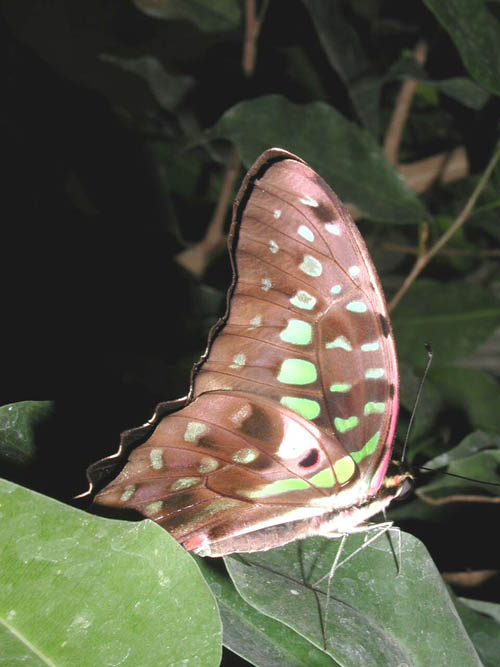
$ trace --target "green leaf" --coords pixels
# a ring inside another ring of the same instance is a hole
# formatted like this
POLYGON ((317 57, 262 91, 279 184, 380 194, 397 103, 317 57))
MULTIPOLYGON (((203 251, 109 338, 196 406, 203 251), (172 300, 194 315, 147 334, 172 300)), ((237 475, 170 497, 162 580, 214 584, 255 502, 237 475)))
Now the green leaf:
POLYGON ((471 608, 494 619, 500 627, 500 604, 480 600, 476 600, 468 598, 458 598, 462 603, 471 608))
POLYGON ((26 464, 32 461, 36 455, 35 440, 35 428, 48 417, 53 409, 53 403, 49 401, 23 401, 16 403, 0 406, 0 457, 17 464, 26 464))
POLYGON ((461 103, 468 108, 476 109, 480 109, 485 105, 489 98, 489 94, 485 89, 466 77, 454 77, 442 80, 435 80, 429 79, 425 71, 416 61, 413 54, 405 54, 402 58, 392 65, 383 81, 390 81, 395 79, 406 78, 414 79, 420 83, 418 90, 421 92, 430 86, 433 91, 437 90, 454 99, 461 103))
POLYGON ((240 4, 235 0, 133 0, 136 7, 148 15, 157 18, 171 20, 186 20, 196 24, 198 28, 205 32, 229 30, 239 25, 241 16, 240 4))
POLYGON ((498 381, 486 373, 469 369, 453 367, 442 368, 436 368, 429 373, 430 381, 445 395, 448 402, 464 411, 474 429, 480 429, 500 434, 500 413, 498 409, 499 387, 498 381))
POLYGON ((447 466, 454 461, 458 461, 482 451, 490 449, 495 449, 500 450, 500 436, 495 434, 491 434, 481 431, 475 431, 464 438, 457 446, 425 463, 426 468, 430 468, 436 470, 447 466))
POLYGON ((422 280, 414 284, 394 312, 392 318, 397 344, 398 352, 402 359, 420 368, 425 365, 427 358, 423 347, 425 342, 431 342, 434 353, 434 363, 442 366, 450 362, 470 354, 478 345, 489 337, 497 326, 500 319, 500 307, 497 300, 486 288, 462 282, 444 283, 427 280, 422 280))
POLYGON ((95 517, 0 479, 0 502, 2 510, 0 560, 3 593, 0 597, 0 616, 13 654, 6 654, 2 644, 2 660, 11 666, 20 654, 28 655, 27 664, 80 665, 114 665, 149 666, 183 664, 218 665, 221 653, 221 629, 215 601, 192 558, 160 527, 149 521, 133 523, 95 517))
POLYGON ((454 602, 461 619, 468 632, 481 659, 485 667, 498 667, 498 658, 500 654, 500 605, 492 603, 466 599, 467 598, 455 598, 454 602))
POLYGON ((173 75, 167 72, 160 61, 156 58, 152 56, 143 56, 136 58, 124 58, 108 54, 101 54, 101 60, 113 64, 125 71, 138 75, 146 81, 150 88, 152 93, 161 107, 173 112, 196 83, 193 77, 184 75, 173 75))
POLYGON ((330 64, 340 77, 346 86, 359 118, 367 129, 377 136, 381 80, 373 76, 371 65, 365 54, 357 33, 352 26, 345 18, 340 0, 302 0, 310 13, 322 47, 330 64))
POLYGON ((448 96, 458 101, 468 108, 479 110, 485 105, 489 98, 489 94, 483 88, 467 78, 463 77, 456 77, 438 81, 427 81, 428 85, 433 85, 439 90, 448 96))
POLYGON ((500 476, 498 469, 500 462, 500 436, 479 431, 466 436, 458 446, 426 463, 425 468, 436 469, 446 467, 446 471, 449 475, 440 475, 420 489, 427 495, 438 496, 463 493, 463 489, 474 488, 484 494, 500 496, 500 476), (466 479, 455 478, 451 475, 458 475, 466 479))
POLYGON ((226 647, 258 667, 274 667, 279 664, 289 667, 319 667, 324 665, 335 667, 335 663, 323 652, 289 627, 262 614, 249 604, 239 595, 227 574, 223 575, 218 567, 211 563, 211 559, 197 559, 198 564, 218 603, 223 625, 223 642, 226 647))
POLYGON ((443 27, 449 34, 470 74, 486 89, 500 96, 500 25, 492 13, 487 10, 486 3, 482 0, 424 0, 425 4, 434 14, 443 27))
POLYGON ((321 101, 299 106, 278 95, 270 95, 239 103, 228 110, 207 134, 208 139, 225 138, 235 143, 246 166, 250 166, 262 151, 274 146, 284 148, 298 155, 312 165, 345 202, 354 203, 369 217, 377 220, 400 224, 418 221, 427 216, 423 205, 404 184, 372 136, 340 115, 334 108, 321 101))
MULTIPOLYGON (((393 536, 390 543, 386 534, 357 553, 337 570, 333 579, 327 608, 327 581, 315 587, 311 583, 328 573, 334 560, 340 541, 316 538, 290 544, 285 547, 260 553, 225 559, 230 574, 239 592, 246 601, 263 613, 288 625, 317 646, 323 648, 323 624, 326 624, 327 653, 340 664, 355 667, 443 664, 444 654, 448 665, 480 665, 477 655, 463 626, 457 617, 454 607, 440 576, 423 545, 410 535, 402 533, 401 572, 396 574, 397 539, 393 536)), ((363 545, 363 536, 349 536, 342 557, 347 557, 363 545)))

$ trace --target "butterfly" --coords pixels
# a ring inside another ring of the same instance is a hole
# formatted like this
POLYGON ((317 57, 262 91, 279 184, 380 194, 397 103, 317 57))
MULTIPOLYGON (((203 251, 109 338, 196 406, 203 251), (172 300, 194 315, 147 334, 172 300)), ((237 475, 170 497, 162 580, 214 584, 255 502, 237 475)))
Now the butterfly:
MULTIPOLYGON (((408 475, 391 457, 397 417, 399 380, 395 344, 382 289, 366 246, 348 211, 323 179, 300 158, 279 148, 265 151, 247 173, 235 201, 229 243, 234 278, 228 293, 226 314, 211 331, 206 352, 194 368, 188 397, 161 405, 146 428, 148 438, 132 452, 122 472, 95 497, 96 504, 137 510, 164 527, 187 550, 203 556, 221 556, 232 553, 262 551, 310 536, 338 537, 365 530, 369 519, 381 511, 402 492, 408 475)), ((145 430, 125 433, 125 442, 138 438, 145 430)))

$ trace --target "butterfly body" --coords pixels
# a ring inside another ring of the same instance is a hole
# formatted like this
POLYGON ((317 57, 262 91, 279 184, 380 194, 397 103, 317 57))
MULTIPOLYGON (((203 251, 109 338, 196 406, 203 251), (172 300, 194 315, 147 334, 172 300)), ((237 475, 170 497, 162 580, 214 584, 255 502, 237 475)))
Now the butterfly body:
POLYGON ((268 549, 311 535, 337 535, 362 530, 366 521, 389 504, 400 491, 404 473, 387 476, 398 409, 398 374, 394 341, 380 284, 364 243, 352 219, 328 185, 304 161, 280 149, 270 149, 260 157, 245 178, 235 202, 229 242, 234 273, 226 315, 212 331, 206 353, 194 368, 190 393, 179 411, 157 419, 150 437, 132 453, 122 473, 95 498, 99 504, 135 508, 164 526, 188 550, 211 556, 268 549))

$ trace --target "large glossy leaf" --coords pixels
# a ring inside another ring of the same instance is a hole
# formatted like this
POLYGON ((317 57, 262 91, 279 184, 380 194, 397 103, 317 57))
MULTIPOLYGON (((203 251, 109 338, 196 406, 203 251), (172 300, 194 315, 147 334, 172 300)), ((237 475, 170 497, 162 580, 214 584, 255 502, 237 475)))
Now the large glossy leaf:
MULTIPOLYGON (((291 544, 283 548, 239 558, 226 558, 226 565, 239 592, 250 604, 266 614, 288 625, 322 649, 326 634, 328 654, 341 664, 351 667, 389 667, 404 664, 413 667, 437 664, 462 665, 480 665, 480 661, 468 636, 458 617, 441 578, 423 545, 410 535, 402 533, 401 572, 397 574, 397 536, 392 532, 392 546, 385 534, 338 569, 332 582, 328 607, 325 581, 317 588, 311 587, 313 582, 330 570, 340 541, 319 538, 291 544)), ((363 545, 363 536, 351 536, 346 543, 344 556, 363 545)))
POLYGON ((10 666, 23 655, 27 664, 78 665, 115 665, 148 666, 184 664, 218 665, 220 658, 220 623, 214 599, 192 559, 167 533, 151 522, 130 523, 95 517, 0 479, 0 502, 2 510, 0 529, 0 568, 2 572, 2 594, 0 598, 0 618, 6 644, 2 643, 1 660, 10 666))
POLYGON ((239 595, 227 574, 221 572, 219 563, 214 564, 211 559, 198 558, 196 559, 203 574, 217 600, 223 624, 223 641, 225 646, 258 667, 273 667, 277 665, 285 665, 289 667, 318 667, 322 666, 335 667, 330 657, 310 643, 305 637, 295 632, 289 627, 261 613, 249 604, 239 595))
POLYGON ((500 653, 500 605, 488 602, 463 598, 454 598, 454 602, 461 619, 468 632, 481 659, 485 667, 497 667, 500 653))
POLYGON ((427 280, 423 280, 413 285, 392 315, 399 356, 404 360, 412 362, 416 367, 423 367, 427 361, 423 346, 425 342, 430 342, 433 348, 435 365, 443 365, 470 354, 477 346, 491 335, 500 320, 500 304, 486 288, 461 282, 443 283, 427 280))
POLYGON ((241 14, 239 3, 235 0, 134 0, 134 4, 142 11, 152 17, 170 20, 187 20, 195 24, 204 32, 227 30, 235 27, 239 23, 241 14))
POLYGON ((344 202, 353 203, 372 219, 401 224, 415 222, 426 216, 425 208, 414 195, 404 185, 400 177, 388 161, 373 136, 342 116, 332 107, 322 102, 300 105, 293 104, 279 95, 271 95, 239 103, 227 111, 207 134, 209 138, 225 138, 235 143, 246 166, 250 166, 261 151, 273 146, 289 150, 308 162, 329 184, 344 202))
POLYGON ((27 464, 35 457, 35 428, 48 417, 53 408, 53 403, 49 401, 21 401, 21 402, 0 406, 0 458, 19 464, 27 464))
POLYGON ((484 87, 494 93, 500 94, 500 24, 488 9, 484 0, 424 0, 425 4, 434 14, 443 27, 449 34, 458 50, 465 65, 472 76, 484 87))

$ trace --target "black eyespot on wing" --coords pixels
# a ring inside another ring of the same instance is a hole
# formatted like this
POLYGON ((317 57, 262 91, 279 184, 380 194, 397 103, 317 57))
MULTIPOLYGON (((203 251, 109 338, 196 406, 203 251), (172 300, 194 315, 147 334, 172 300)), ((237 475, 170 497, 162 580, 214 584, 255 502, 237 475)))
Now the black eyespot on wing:
POLYGON ((198 439, 197 444, 198 446, 203 448, 210 449, 217 449, 218 445, 214 439, 207 436, 202 436, 198 439))
POLYGON ((312 211, 321 222, 331 222, 332 220, 331 205, 327 205, 319 203, 317 207, 312 208, 312 211))
POLYGON ((319 453, 317 449, 311 449, 305 457, 299 462, 299 466, 304 468, 308 468, 314 466, 317 462, 319 458, 319 453))
POLYGON ((266 442, 278 444, 282 438, 282 430, 279 423, 274 422, 265 411, 254 406, 251 415, 241 425, 240 432, 254 439, 266 442))
POLYGON ((387 319, 384 315, 380 314, 379 315, 382 330, 384 337, 388 337, 390 333, 390 327, 387 319))

